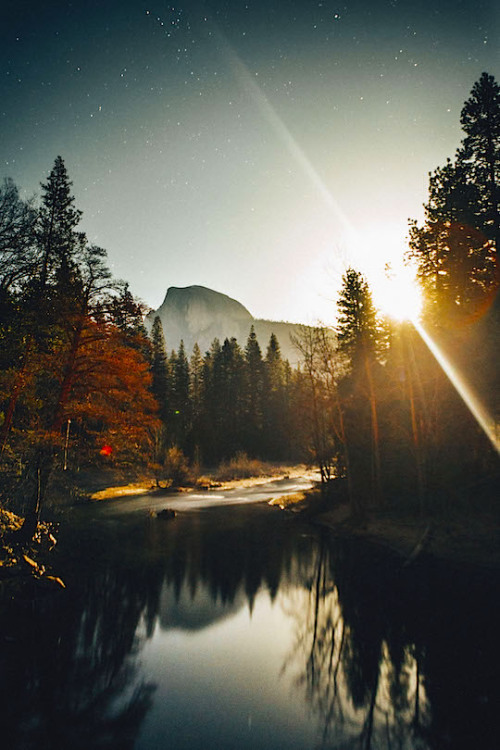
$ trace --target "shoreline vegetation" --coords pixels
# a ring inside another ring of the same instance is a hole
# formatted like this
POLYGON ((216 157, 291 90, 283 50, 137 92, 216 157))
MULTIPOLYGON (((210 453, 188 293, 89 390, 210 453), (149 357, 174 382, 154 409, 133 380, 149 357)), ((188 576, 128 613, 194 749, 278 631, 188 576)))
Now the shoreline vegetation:
POLYGON ((477 567, 500 570, 500 518, 498 510, 493 509, 474 514, 464 511, 445 517, 435 516, 411 517, 393 512, 376 511, 368 515, 361 525, 346 516, 344 507, 317 515, 315 522, 328 528, 333 535, 343 538, 362 540, 386 548, 401 558, 404 566, 412 565, 420 556, 446 562, 460 568, 469 567, 477 567))
MULTIPOLYGON (((313 523, 323 527, 334 537, 345 540, 356 540, 385 548, 399 558, 404 567, 411 565, 420 557, 448 563, 458 568, 473 567, 500 570, 500 508, 495 496, 495 489, 492 484, 489 502, 482 500, 482 507, 473 507, 473 501, 468 504, 462 501, 453 511, 445 514, 441 512, 420 514, 416 511, 376 508, 367 511, 361 519, 353 518, 348 502, 342 500, 333 505, 326 499, 319 484, 312 489, 279 498, 272 502, 284 510, 295 512, 313 523)), ((331 482, 335 489, 335 480, 331 482)))
POLYGON ((0 543, 6 553, 4 568, 14 559, 38 575, 38 542, 46 505, 70 507, 94 499, 168 492, 185 486, 209 492, 281 475, 266 462, 313 463, 321 477, 321 490, 279 501, 278 505, 298 510, 305 505, 303 517, 327 525, 334 534, 373 541, 401 554, 408 565, 422 555, 496 567, 500 553, 499 508, 495 500, 500 468, 498 376, 500 207, 497 176, 500 172, 500 85, 485 71, 474 85, 459 117, 464 136, 454 157, 429 175, 429 192, 422 223, 410 219, 405 265, 414 277, 410 287, 396 270, 387 267, 388 297, 418 295, 420 311, 401 308, 402 318, 389 317, 375 303, 368 279, 352 266, 343 275, 331 326, 304 326, 292 340, 301 363, 294 369, 284 357, 274 332, 264 351, 252 325, 245 344, 234 337, 214 341, 204 355, 196 343, 190 356, 182 342, 170 353, 158 315, 147 330, 147 308, 108 268, 105 249, 92 245, 79 227, 82 213, 76 208, 64 160, 58 156, 37 200, 24 200, 12 179, 6 179, 0 189, 0 426, 1 461, 0 507, 18 514, 4 522, 0 543), (218 473, 202 475, 201 466, 219 466, 218 473))
POLYGON ((234 470, 231 470, 231 465, 224 465, 213 471, 204 472, 188 483, 174 484, 171 479, 162 480, 157 483, 150 477, 146 477, 140 480, 108 487, 91 493, 88 499, 92 501, 98 501, 151 494, 169 494, 175 492, 182 492, 220 490, 225 490, 250 487, 281 479, 305 477, 313 480, 318 478, 318 471, 303 464, 299 465, 277 465, 272 463, 253 461, 255 471, 247 471, 243 470, 235 464, 234 470))
MULTIPOLYGON (((341 499, 333 504, 318 479, 318 471, 305 465, 291 465, 259 464, 255 462, 252 467, 259 470, 244 477, 238 476, 239 471, 230 472, 227 466, 202 475, 188 486, 157 486, 150 476, 123 484, 115 484, 94 492, 89 489, 85 502, 100 502, 144 495, 206 491, 208 499, 212 490, 225 490, 250 487, 282 479, 305 477, 316 482, 312 488, 275 498, 267 503, 293 515, 297 519, 323 527, 329 535, 342 540, 353 540, 382 547, 394 554, 403 568, 413 564, 420 557, 447 563, 458 568, 482 568, 496 571, 500 569, 500 512, 491 487, 491 502, 484 504, 481 509, 466 509, 464 505, 446 516, 441 514, 420 516, 403 511, 377 509, 367 512, 361 521, 352 517, 348 503, 341 499)), ((24 540, 19 537, 24 518, 14 513, 0 508, 0 599, 21 594, 25 596, 39 595, 41 588, 49 591, 64 587, 64 583, 50 568, 51 553, 57 543, 57 533, 55 524, 40 522, 32 540, 24 540)), ((329 485, 335 490, 335 479, 329 485)))

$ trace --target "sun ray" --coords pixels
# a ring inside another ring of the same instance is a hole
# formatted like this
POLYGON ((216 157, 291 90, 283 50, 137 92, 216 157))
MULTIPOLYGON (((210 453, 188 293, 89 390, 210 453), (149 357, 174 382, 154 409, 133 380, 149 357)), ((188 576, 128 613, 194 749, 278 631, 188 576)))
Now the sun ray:
POLYGON ((417 331, 437 361, 488 438, 498 453, 500 453, 500 445, 499 426, 491 416, 488 411, 471 388, 466 382, 464 378, 451 363, 430 335, 425 329, 422 324, 417 321, 412 321, 417 331))
POLYGON ((359 243, 359 237, 353 225, 315 168, 306 154, 266 96, 246 66, 218 26, 212 22, 213 31, 217 37, 221 48, 234 74, 241 86, 249 95, 267 122, 277 135, 279 140, 286 148, 297 164, 314 187, 324 203, 334 214, 341 226, 347 242, 353 246, 359 243))
MULTIPOLYGON (((267 98, 241 59, 216 24, 212 22, 213 33, 216 35, 228 61, 240 84, 248 93, 266 120, 315 189, 323 201, 333 212, 343 230, 342 240, 347 245, 348 256, 354 262, 362 260, 363 243, 362 238, 318 173, 308 157, 267 98)), ((369 283, 376 287, 381 286, 374 293, 379 298, 385 297, 386 307, 388 302, 394 317, 411 321, 419 334, 497 451, 500 452, 500 440, 498 434, 498 426, 483 405, 419 321, 421 302, 414 279, 410 277, 410 271, 401 264, 396 276, 383 291, 385 284, 375 272, 367 274, 369 283)))

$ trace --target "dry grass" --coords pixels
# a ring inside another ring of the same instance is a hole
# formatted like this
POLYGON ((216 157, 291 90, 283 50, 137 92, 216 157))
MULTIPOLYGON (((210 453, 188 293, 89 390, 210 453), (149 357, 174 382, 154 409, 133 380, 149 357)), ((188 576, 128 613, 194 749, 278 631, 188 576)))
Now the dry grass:
POLYGON ((283 510, 299 504, 304 502, 308 496, 306 492, 302 491, 272 499, 268 504, 274 506, 279 506, 283 510))
POLYGON ((126 485, 110 487, 93 493, 89 496, 91 500, 96 501, 111 499, 118 497, 146 494, 152 490, 152 482, 143 481, 141 482, 130 483, 126 485))
POLYGON ((254 477, 272 477, 286 473, 287 467, 283 467, 272 464, 248 457, 247 453, 239 453, 230 459, 221 462, 218 468, 213 474, 213 480, 220 482, 225 482, 235 480, 246 479, 254 477))

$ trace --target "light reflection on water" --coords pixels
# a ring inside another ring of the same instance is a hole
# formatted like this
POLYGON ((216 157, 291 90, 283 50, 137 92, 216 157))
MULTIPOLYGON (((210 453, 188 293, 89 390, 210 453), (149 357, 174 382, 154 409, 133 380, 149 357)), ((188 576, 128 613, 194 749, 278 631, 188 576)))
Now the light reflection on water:
MULTIPOLYGON (((281 595, 272 603, 268 592, 261 590, 256 596, 251 613, 242 595, 209 624, 193 628, 193 615, 187 615, 187 630, 180 629, 178 619, 176 627, 165 629, 160 620, 150 641, 144 649, 141 659, 143 668, 157 687, 152 711, 146 717, 139 739, 138 748, 160 747, 168 739, 177 748, 203 747, 242 748, 302 748, 314 746, 315 728, 301 695, 294 690, 289 675, 281 672, 293 639, 293 620, 285 613, 281 595), (173 716, 177 727, 174 741, 170 733, 170 720, 173 716)), ((206 597, 202 596, 201 606, 204 611, 206 597)), ((195 615, 196 624, 200 626, 200 618, 195 615)), ((195 599, 195 609, 201 603, 195 599)))
POLYGON ((353 543, 340 543, 260 503, 182 513, 168 523, 133 512, 120 516, 97 508, 61 530, 57 566, 68 588, 55 596, 0 609, 0 709, 4 746, 17 750, 105 748, 120 750, 267 748, 390 748, 440 750, 495 747, 497 678, 494 658, 500 621, 493 577, 450 571, 439 565, 403 568, 400 561, 353 543))

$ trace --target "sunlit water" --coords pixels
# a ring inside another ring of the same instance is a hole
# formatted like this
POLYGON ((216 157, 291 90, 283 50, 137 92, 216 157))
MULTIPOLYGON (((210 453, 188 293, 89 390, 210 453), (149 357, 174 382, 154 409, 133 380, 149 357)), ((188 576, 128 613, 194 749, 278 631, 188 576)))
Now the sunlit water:
POLYGON ((0 678, 1 746, 14 750, 79 749, 141 750, 371 748, 497 748, 498 665, 497 644, 500 622, 494 573, 456 571, 422 563, 404 568, 400 560, 356 543, 342 543, 259 500, 278 495, 281 484, 268 487, 209 496, 167 498, 152 497, 103 504, 79 512, 61 523, 59 550, 54 562, 67 587, 65 591, 0 607, 0 678), (176 519, 166 521, 148 516, 148 509, 167 505, 178 508, 176 519))

